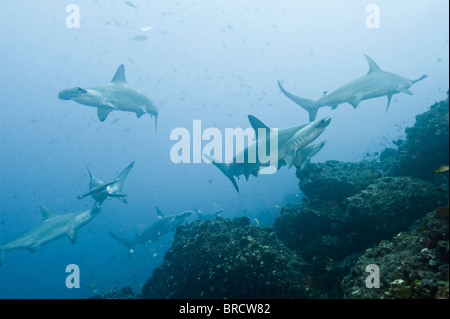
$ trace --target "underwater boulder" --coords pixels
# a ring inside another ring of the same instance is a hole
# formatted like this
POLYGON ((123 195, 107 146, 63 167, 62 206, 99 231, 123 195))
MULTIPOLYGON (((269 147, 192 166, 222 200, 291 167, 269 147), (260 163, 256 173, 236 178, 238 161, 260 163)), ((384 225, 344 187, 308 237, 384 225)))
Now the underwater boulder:
POLYGON ((273 227, 275 233, 278 239, 282 241, 288 248, 296 250, 303 250, 309 241, 321 236, 331 235, 335 235, 339 233, 339 229, 344 221, 345 217, 345 212, 333 201, 326 201, 322 202, 307 202, 303 205, 285 206, 275 220, 273 227))
POLYGON ((347 208, 346 213, 347 219, 344 227, 348 234, 347 239, 347 244, 353 246, 355 250, 365 249, 367 245, 389 238, 400 231, 405 230, 413 222, 436 208, 448 204, 444 196, 429 182, 417 178, 409 177, 383 177, 375 183, 370 185, 364 190, 348 198, 344 202, 347 208))
POLYGON ((353 195, 373 183, 382 176, 381 167, 380 163, 373 161, 351 162, 327 161, 323 163, 317 163, 308 165, 302 170, 298 169, 296 174, 300 181, 299 185, 301 190, 308 199, 312 201, 333 201, 341 206, 343 201, 348 197, 353 195))
POLYGON ((230 219, 217 217, 212 220, 198 221, 178 227, 174 239, 172 246, 166 253, 163 264, 154 270, 152 275, 143 287, 142 298, 188 298, 192 299, 215 298, 238 298, 309 298, 310 294, 304 287, 302 281, 302 261, 282 245, 270 228, 260 228, 250 224, 250 220, 245 217, 230 219))

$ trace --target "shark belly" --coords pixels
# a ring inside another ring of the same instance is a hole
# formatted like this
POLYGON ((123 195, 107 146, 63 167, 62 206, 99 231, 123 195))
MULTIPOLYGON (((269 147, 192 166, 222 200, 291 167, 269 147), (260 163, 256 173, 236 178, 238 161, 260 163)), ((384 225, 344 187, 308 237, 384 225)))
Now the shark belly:
POLYGON ((7 243, 0 247, 5 250, 11 250, 28 249, 32 251, 45 244, 58 239, 66 235, 67 231, 65 228, 62 232, 61 229, 55 230, 55 226, 56 227, 60 226, 57 224, 64 224, 64 222, 60 223, 61 222, 55 223, 51 221, 47 221, 42 223, 26 232, 25 233, 14 238, 7 243))
POLYGON ((154 105, 152 101, 144 94, 138 90, 132 88, 125 84, 108 84, 96 89, 105 96, 109 103, 114 106, 118 110, 132 112, 141 114, 145 113, 149 113, 153 115, 157 115, 158 109, 154 105))
POLYGON ((374 73, 368 74, 345 85, 333 91, 326 94, 320 99, 316 103, 321 106, 330 106, 334 107, 343 103, 350 103, 355 107, 360 101, 394 94, 399 92, 397 89, 403 78, 394 74, 386 72, 378 72, 374 73))

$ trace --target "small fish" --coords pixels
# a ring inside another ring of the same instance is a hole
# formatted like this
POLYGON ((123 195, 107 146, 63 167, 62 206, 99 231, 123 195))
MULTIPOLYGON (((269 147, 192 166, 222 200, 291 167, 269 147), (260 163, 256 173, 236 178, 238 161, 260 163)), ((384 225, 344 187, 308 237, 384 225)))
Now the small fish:
POLYGON ((137 9, 137 7, 130 1, 124 1, 125 4, 130 7, 137 9))
POLYGON ((130 39, 137 41, 144 41, 148 39, 148 37, 143 35, 138 35, 130 39))
POLYGON ((259 223, 258 219, 254 218, 255 224, 258 228, 259 227, 259 223))
POLYGON ((435 170, 436 173, 440 173, 445 172, 449 170, 449 166, 441 166, 439 169, 435 170))
POLYGON ((144 32, 152 30, 152 27, 148 26, 147 27, 143 27, 142 26, 141 31, 144 32))

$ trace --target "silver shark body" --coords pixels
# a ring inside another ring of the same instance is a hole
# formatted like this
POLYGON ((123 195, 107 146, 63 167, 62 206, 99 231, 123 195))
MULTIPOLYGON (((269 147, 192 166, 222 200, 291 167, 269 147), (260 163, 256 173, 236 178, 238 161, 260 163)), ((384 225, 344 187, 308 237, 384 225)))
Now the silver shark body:
POLYGON ((107 117, 111 111, 115 110, 135 113, 138 118, 147 113, 155 117, 155 131, 157 127, 157 118, 159 114, 159 109, 150 98, 140 91, 129 86, 125 78, 124 64, 119 67, 110 83, 87 88, 76 87, 59 92, 58 97, 63 100, 72 100, 78 103, 89 106, 96 107, 99 120, 103 122, 107 117))
POLYGON ((86 167, 90 176, 89 191, 81 195, 77 196, 78 199, 81 199, 85 197, 90 196, 94 198, 101 206, 104 200, 112 198, 117 198, 127 204, 126 198, 124 197, 128 196, 121 193, 124 182, 135 162, 134 161, 124 169, 118 176, 114 181, 105 183, 99 179, 94 177, 87 166, 86 167))
POLYGON ((314 121, 319 107, 331 106, 334 110, 339 104, 346 103, 350 103, 355 109, 361 101, 378 97, 387 96, 388 99, 386 111, 387 113, 393 94, 404 93, 410 95, 414 94, 408 89, 415 83, 424 79, 428 75, 424 75, 417 80, 413 80, 388 72, 383 71, 369 56, 364 55, 369 65, 369 70, 367 74, 330 92, 325 92, 321 98, 315 101, 297 96, 291 93, 284 88, 278 80, 278 84, 284 95, 303 108, 309 113, 309 120, 314 121))
POLYGON ((302 125, 276 130, 271 129, 255 117, 250 115, 248 117, 251 125, 255 131, 256 135, 256 141, 243 150, 241 154, 236 155, 231 163, 221 163, 207 154, 202 154, 229 178, 238 193, 239 191, 235 178, 237 176, 239 180, 240 175, 244 175, 247 181, 250 175, 257 176, 261 169, 275 164, 277 169, 284 165, 290 164, 285 161, 292 161, 291 158, 300 156, 298 152, 316 139, 325 129, 329 125, 331 118, 329 117, 302 125), (278 142, 278 147, 276 151, 278 152, 276 164, 272 162, 262 163, 258 160, 251 162, 248 161, 248 154, 252 152, 258 153, 258 149, 262 143, 267 143, 271 138, 271 134, 276 134, 278 142), (258 136, 258 131, 263 128, 266 132, 266 136, 258 136), (244 162, 239 162, 236 158, 244 158, 244 162))
POLYGON ((165 216, 157 206, 156 208, 158 221, 153 224, 147 228, 141 233, 137 235, 134 239, 129 239, 121 237, 109 232, 110 236, 127 247, 129 250, 129 254, 132 254, 134 245, 138 244, 142 244, 148 242, 156 242, 162 236, 170 232, 171 231, 175 231, 176 227, 180 225, 184 222, 186 218, 192 215, 192 211, 186 211, 178 214, 165 216))
POLYGON ((33 252, 41 246, 56 240, 67 235, 73 244, 77 239, 78 229, 86 225, 100 212, 101 206, 96 205, 90 210, 64 214, 58 214, 44 206, 40 205, 39 207, 43 217, 43 221, 38 225, 26 232, 0 245, 0 265, 2 264, 3 260, 4 251, 26 249, 33 252))

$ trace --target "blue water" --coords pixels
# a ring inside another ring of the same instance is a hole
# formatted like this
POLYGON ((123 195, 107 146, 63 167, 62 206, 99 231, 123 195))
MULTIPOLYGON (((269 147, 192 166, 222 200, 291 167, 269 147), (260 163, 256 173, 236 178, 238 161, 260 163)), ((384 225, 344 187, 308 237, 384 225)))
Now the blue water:
MULTIPOLYGON (((373 1, 302 1, 296 0, 206 1, 132 1, 134 7, 121 0, 95 1, 16 1, 2 2, 0 17, 0 244, 42 222, 38 205, 43 204, 60 214, 92 208, 93 200, 89 198, 78 200, 76 196, 87 191, 89 179, 84 163, 88 164, 94 176, 107 181, 113 180, 131 161, 137 161, 124 184, 128 205, 116 199, 104 202, 101 213, 89 224, 80 230, 75 244, 64 238, 48 244, 32 254, 25 250, 5 252, 4 264, 0 268, 0 298, 78 298, 107 289, 129 285, 138 292, 155 267, 161 264, 166 250, 170 247, 173 233, 162 237, 158 242, 136 247, 133 257, 128 257, 126 249, 108 235, 108 231, 131 238, 157 220, 155 206, 168 214, 199 208, 205 212, 223 208, 222 217, 248 216, 261 218, 261 211, 277 208, 286 204, 286 196, 300 192, 294 169, 283 168, 275 174, 239 179, 240 194, 236 192, 229 180, 210 164, 174 164, 169 158, 170 149, 176 143, 168 138, 175 127, 183 127, 192 132, 193 119, 202 120, 202 128, 217 127, 223 132, 226 128, 249 127, 247 114, 255 115, 269 126, 282 128, 307 123, 308 113, 282 95, 277 85, 278 79, 293 93, 316 100, 327 90, 332 90, 366 73, 368 69, 364 54, 370 55, 382 69, 413 79, 428 73, 428 78, 412 86, 413 96, 402 94, 394 95, 389 111, 385 115, 386 97, 363 101, 355 111, 349 104, 340 105, 336 110, 320 108, 318 118, 332 115, 332 122, 318 140, 327 140, 326 147, 313 158, 314 163, 328 160, 357 161, 393 145, 392 140, 404 137, 404 129, 414 123, 415 117, 435 102, 445 98, 448 85, 448 1, 377 1, 380 11, 380 27, 368 29, 366 7, 373 1), (128 83, 146 94, 158 104, 166 104, 158 119, 158 132, 154 128, 154 121, 148 114, 138 119, 131 113, 113 111, 104 123, 99 121, 94 108, 56 98, 59 91, 76 86, 87 87, 110 82, 119 64, 124 64, 128 83), (81 288, 67 289, 65 267, 73 263, 79 265, 81 288), (66 5, 76 3, 80 9, 80 28, 66 28, 66 5)), ((272 226, 268 217, 262 226, 272 226)))

